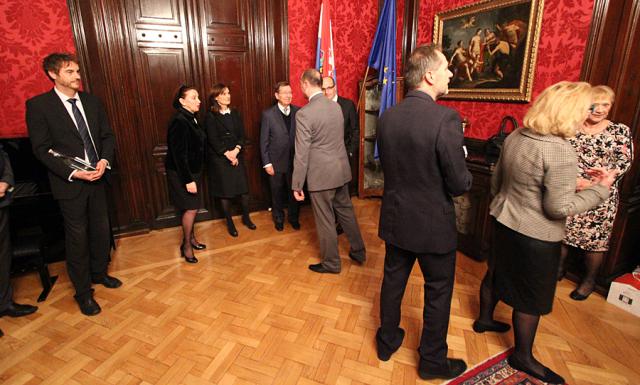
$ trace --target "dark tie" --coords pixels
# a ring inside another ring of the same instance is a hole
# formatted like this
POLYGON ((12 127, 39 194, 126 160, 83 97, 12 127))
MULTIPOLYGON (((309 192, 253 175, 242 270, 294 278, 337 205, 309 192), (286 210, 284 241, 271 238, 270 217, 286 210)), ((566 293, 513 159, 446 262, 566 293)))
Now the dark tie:
POLYGON ((91 164, 95 166, 99 160, 95 149, 92 142, 88 129, 87 125, 82 114, 76 104, 77 99, 73 98, 66 100, 72 105, 72 109, 76 122, 78 131, 82 139, 84 146, 85 151, 88 157, 91 164))

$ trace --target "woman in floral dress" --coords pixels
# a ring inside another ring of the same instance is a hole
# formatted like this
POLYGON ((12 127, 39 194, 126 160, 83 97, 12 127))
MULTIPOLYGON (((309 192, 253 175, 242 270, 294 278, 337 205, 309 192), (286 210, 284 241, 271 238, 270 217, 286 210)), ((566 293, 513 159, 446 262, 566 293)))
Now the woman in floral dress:
POLYGON ((576 248, 585 257, 586 273, 578 287, 569 294, 571 298, 578 301, 586 299, 594 289, 596 277, 608 247, 619 200, 618 186, 621 179, 630 166, 632 157, 632 145, 629 127, 621 123, 610 122, 607 117, 614 101, 615 95, 612 89, 606 86, 600 85, 593 88, 593 102, 592 111, 583 126, 570 141, 576 151, 578 159, 578 170, 577 191, 594 184, 589 175, 589 170, 595 168, 614 169, 618 174, 617 181, 612 185, 610 197, 603 203, 592 210, 567 218, 566 235, 563 242, 559 275, 560 280, 564 274, 564 261, 568 253, 568 246, 576 248))

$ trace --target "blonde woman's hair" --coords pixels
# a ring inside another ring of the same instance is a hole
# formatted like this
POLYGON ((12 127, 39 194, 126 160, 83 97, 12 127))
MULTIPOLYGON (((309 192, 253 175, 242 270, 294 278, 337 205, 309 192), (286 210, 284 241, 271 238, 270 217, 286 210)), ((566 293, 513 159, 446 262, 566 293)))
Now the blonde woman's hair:
POLYGON ((594 101, 601 97, 607 97, 613 105, 615 98, 615 92, 609 87, 605 85, 597 85, 592 88, 592 93, 593 99, 594 101))
POLYGON ((523 120, 524 126, 528 128, 532 131, 542 135, 553 135, 565 138, 575 136, 576 130, 586 119, 588 110, 592 103, 592 95, 591 91, 592 87, 587 82, 576 82, 562 81, 547 88, 537 97, 532 106, 527 112, 523 120))

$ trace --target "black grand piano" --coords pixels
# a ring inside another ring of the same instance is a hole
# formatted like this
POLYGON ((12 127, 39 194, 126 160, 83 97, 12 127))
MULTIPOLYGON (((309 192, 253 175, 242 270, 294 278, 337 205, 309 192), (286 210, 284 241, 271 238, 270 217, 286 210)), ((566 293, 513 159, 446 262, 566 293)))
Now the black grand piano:
POLYGON ((43 290, 38 299, 39 302, 45 300, 51 289, 57 277, 50 277, 47 264, 64 260, 64 233, 63 220, 57 203, 52 197, 45 167, 33 156, 30 142, 28 138, 19 139, 2 139, 1 142, 11 161, 16 184, 13 195, 14 200, 10 208, 10 223, 12 247, 12 276, 37 271, 40 276, 43 290))

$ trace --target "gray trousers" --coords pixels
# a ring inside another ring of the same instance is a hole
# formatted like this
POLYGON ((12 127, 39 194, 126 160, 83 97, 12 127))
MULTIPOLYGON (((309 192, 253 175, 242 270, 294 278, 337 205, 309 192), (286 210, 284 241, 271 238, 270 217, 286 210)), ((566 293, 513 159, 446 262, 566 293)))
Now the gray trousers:
POLYGON ((337 221, 342 227, 350 243, 350 252, 356 259, 364 261, 366 257, 365 247, 354 212, 348 189, 348 183, 335 189, 326 190, 313 192, 309 192, 312 205, 319 243, 323 267, 329 271, 338 272, 342 269, 338 249, 338 241, 335 223, 337 216, 337 221))

